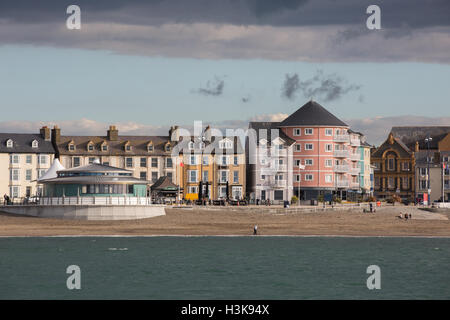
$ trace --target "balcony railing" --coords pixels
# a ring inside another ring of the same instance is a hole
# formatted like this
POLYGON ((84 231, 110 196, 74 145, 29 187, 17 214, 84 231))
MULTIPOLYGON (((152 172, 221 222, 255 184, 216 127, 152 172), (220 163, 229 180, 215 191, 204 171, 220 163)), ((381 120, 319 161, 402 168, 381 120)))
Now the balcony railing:
POLYGON ((354 189, 358 189, 360 186, 359 182, 351 182, 350 184, 350 188, 354 189))
POLYGON ((360 168, 356 167, 352 167, 351 169, 350 167, 350 171, 349 169, 351 175, 358 175, 360 172, 360 168))
POLYGON ((348 172, 349 168, 349 166, 347 165, 335 165, 334 167, 334 171, 337 172, 345 173, 348 172))
POLYGON ((275 149, 271 152, 271 156, 274 157, 280 156, 283 157, 287 156, 287 150, 285 149, 275 149))
POLYGON ((359 153, 350 153, 350 156, 349 156, 351 160, 356 161, 360 160, 361 156, 359 153))
POLYGON ((351 146, 360 146, 360 140, 358 139, 350 139, 350 142, 351 146))
POLYGON ((334 137, 334 141, 337 142, 349 142, 349 136, 347 135, 335 135, 334 137))
POLYGON ((286 180, 275 180, 275 186, 280 187, 285 187, 286 185, 286 180))
POLYGON ((340 158, 347 158, 349 156, 349 152, 346 150, 335 150, 334 152, 334 156, 340 158))
POLYGON ((273 170, 278 171, 287 171, 287 165, 283 164, 276 164, 273 166, 273 170))
POLYGON ((341 188, 348 188, 349 186, 349 181, 347 180, 340 180, 336 181, 336 187, 341 188))

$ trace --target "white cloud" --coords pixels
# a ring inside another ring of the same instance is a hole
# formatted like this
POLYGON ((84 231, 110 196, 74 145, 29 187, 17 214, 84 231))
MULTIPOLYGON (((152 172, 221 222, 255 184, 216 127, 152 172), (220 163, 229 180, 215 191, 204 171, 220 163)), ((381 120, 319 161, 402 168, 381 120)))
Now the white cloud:
POLYGON ((280 122, 282 121, 290 115, 283 113, 275 113, 273 114, 263 114, 255 116, 250 119, 250 121, 258 121, 265 122, 263 121, 272 122, 280 122))
MULTIPOLYGON (((144 124, 131 121, 127 122, 105 123, 90 119, 83 118, 78 120, 50 121, 6 121, 0 122, 0 132, 21 133, 38 133, 40 127, 45 126, 53 127, 56 123, 61 129, 62 135, 105 135, 110 124, 116 125, 121 135, 168 135, 169 127, 144 124)), ((362 133, 367 137, 367 142, 374 145, 378 145, 384 141, 393 126, 450 126, 450 117, 424 117, 408 115, 403 116, 385 117, 380 116, 368 118, 350 119, 342 119, 354 130, 362 133)), ((275 113, 273 114, 264 114, 256 116, 246 120, 225 120, 211 124, 212 127, 219 129, 225 134, 225 129, 247 129, 249 121, 260 121, 279 122, 285 119, 289 115, 282 113, 275 113)), ((192 131, 193 124, 178 124, 179 126, 192 131)), ((209 123, 202 123, 205 126, 209 123)))
POLYGON ((106 135, 107 130, 111 124, 116 126, 119 130, 119 133, 123 135, 168 135, 168 128, 160 126, 147 125, 134 122, 119 122, 109 124, 90 119, 82 118, 84 119, 57 121, 6 121, 0 122, 0 132, 19 133, 38 133, 40 128, 44 126, 52 127, 57 124, 61 129, 61 135, 106 135))
POLYGON ((354 130, 363 133, 367 138, 367 142, 371 144, 378 145, 382 143, 386 139, 388 134, 393 126, 450 126, 450 117, 424 117, 408 115, 402 116, 385 117, 379 116, 370 118, 352 119, 345 119, 344 121, 354 130))

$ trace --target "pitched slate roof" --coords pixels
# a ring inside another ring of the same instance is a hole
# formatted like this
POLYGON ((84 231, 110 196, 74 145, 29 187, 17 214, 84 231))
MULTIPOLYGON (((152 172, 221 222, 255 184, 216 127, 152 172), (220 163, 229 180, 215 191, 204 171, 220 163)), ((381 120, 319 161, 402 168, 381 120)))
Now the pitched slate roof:
POLYGON ((399 153, 401 157, 410 157, 413 152, 398 138, 394 137, 393 141, 393 145, 389 143, 389 136, 378 148, 374 149, 374 150, 371 155, 372 158, 381 158, 384 152, 389 149, 394 149, 399 153))
POLYGON ((295 141, 295 140, 286 135, 280 128, 280 122, 250 122, 249 125, 249 129, 254 129, 256 133, 256 145, 259 145, 260 140, 263 138, 267 140, 269 145, 271 144, 272 140, 271 133, 272 135, 272 129, 278 129, 278 137, 279 137, 285 141, 287 145, 291 145, 296 142, 295 141), (263 136, 260 136, 263 132, 267 133, 263 136))
POLYGON ((407 146, 412 150, 416 149, 415 148, 415 141, 419 142, 419 149, 427 149, 427 145, 424 138, 430 137, 433 139, 430 143, 430 149, 438 149, 438 142, 444 138, 450 131, 450 126, 394 126, 391 130, 394 136, 399 139, 407 146))
POLYGON ((316 126, 339 126, 348 127, 348 125, 339 119, 327 110, 322 106, 316 102, 311 100, 305 104, 292 114, 280 123, 280 126, 303 126, 307 125, 316 126))
POLYGON ((172 147, 175 143, 170 141, 169 136, 125 136, 119 135, 117 141, 110 141, 107 136, 61 136, 60 140, 57 144, 59 154, 66 155, 81 155, 102 156, 119 155, 123 156, 130 155, 145 155, 147 156, 170 155, 171 152, 165 151, 165 145, 169 142, 172 147), (69 151, 68 146, 72 140, 76 147, 76 151, 69 151), (94 145, 94 151, 87 151, 87 145, 91 140, 94 145), (105 142, 108 147, 108 151, 101 151, 101 145, 105 142), (153 147, 152 153, 147 150, 147 146, 151 140, 153 147), (132 151, 125 151, 125 145, 128 141, 132 151))
POLYGON ((54 154, 55 150, 53 146, 51 141, 47 141, 39 134, 28 134, 6 133, 0 133, 0 153, 49 153, 54 154), (8 148, 6 143, 10 138, 13 142, 13 148, 8 148), (32 143, 35 139, 38 143, 38 148, 32 148, 32 143))
POLYGON ((168 188, 174 188, 177 190, 178 190, 178 186, 171 181, 168 176, 163 176, 159 178, 151 187, 152 190, 162 190, 168 188))

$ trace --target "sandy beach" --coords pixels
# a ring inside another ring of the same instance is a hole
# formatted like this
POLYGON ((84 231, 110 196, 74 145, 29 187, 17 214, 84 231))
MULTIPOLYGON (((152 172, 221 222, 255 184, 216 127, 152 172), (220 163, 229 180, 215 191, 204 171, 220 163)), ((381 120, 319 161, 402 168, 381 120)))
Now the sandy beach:
POLYGON ((258 234, 263 235, 326 235, 349 236, 425 236, 450 237, 450 222, 448 213, 434 213, 421 210, 414 207, 399 206, 382 208, 375 213, 365 213, 358 211, 336 211, 305 213, 270 213, 263 207, 260 212, 253 213, 223 209, 208 210, 196 208, 185 209, 173 208, 167 208, 165 216, 139 220, 117 221, 90 221, 51 219, 17 216, 0 213, 0 236, 56 236, 118 235, 129 236, 152 235, 251 235, 253 231, 253 226, 258 224, 258 234), (400 212, 413 214, 411 221, 397 218, 400 212))

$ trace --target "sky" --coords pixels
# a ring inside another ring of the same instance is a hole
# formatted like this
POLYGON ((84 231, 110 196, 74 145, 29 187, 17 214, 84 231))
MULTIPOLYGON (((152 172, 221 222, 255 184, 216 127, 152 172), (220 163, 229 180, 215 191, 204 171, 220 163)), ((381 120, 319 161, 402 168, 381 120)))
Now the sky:
POLYGON ((366 134, 369 143, 378 144, 385 140, 391 126, 406 125, 450 125, 450 1, 434 0, 365 1, 305 0, 260 1, 256 0, 216 0, 94 1, 43 1, 3 0, 0 4, 0 132, 37 132, 40 125, 58 124, 66 134, 103 134, 109 124, 116 124, 122 134, 166 134, 171 125, 192 126, 195 119, 221 127, 247 127, 249 121, 280 121, 312 98, 355 129, 366 134), (367 6, 377 3, 381 10, 381 30, 369 30, 366 26, 367 6), (75 3, 81 8, 81 30, 68 30, 66 7, 75 3))

